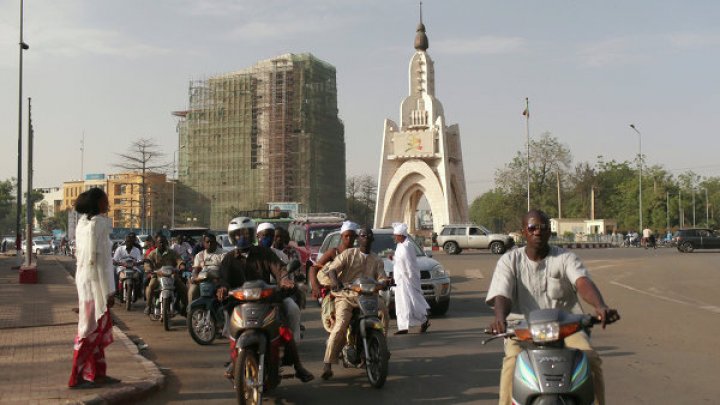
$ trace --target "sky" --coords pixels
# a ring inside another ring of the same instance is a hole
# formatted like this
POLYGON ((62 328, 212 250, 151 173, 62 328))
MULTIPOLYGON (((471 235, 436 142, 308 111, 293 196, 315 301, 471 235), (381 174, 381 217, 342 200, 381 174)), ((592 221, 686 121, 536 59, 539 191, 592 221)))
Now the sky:
MULTIPOLYGON (((408 93, 408 70, 419 13, 417 0, 274 0, 244 1, 220 0, 134 0, 112 1, 74 0, 25 0, 24 40, 31 48, 24 52, 23 115, 27 120, 27 97, 31 97, 36 141, 34 187, 53 187, 81 176, 81 160, 84 173, 113 173, 119 156, 138 138, 151 138, 164 149, 168 163, 177 147, 176 119, 169 113, 188 107, 188 81, 245 68, 258 61, 286 53, 311 53, 337 67, 339 114, 345 125, 348 175, 378 175, 384 118, 398 122, 400 103, 408 93), (79 148, 85 135, 84 160, 79 148)), ((718 113, 720 102, 720 2, 708 0, 682 1, 650 0, 593 2, 513 0, 495 1, 424 0, 423 15, 436 74, 436 96, 443 104, 447 124, 459 123, 469 200, 494 187, 494 174, 524 148, 526 126, 522 114, 527 96, 530 101, 530 134, 533 139, 548 131, 570 149, 575 163, 603 160, 631 161, 638 152, 640 138, 647 165, 662 165, 676 175, 690 169, 703 176, 720 176, 718 113), (632 122, 641 133, 639 137, 629 126, 632 122)), ((19 0, 0 0, 0 180, 17 176, 19 38, 19 0)))

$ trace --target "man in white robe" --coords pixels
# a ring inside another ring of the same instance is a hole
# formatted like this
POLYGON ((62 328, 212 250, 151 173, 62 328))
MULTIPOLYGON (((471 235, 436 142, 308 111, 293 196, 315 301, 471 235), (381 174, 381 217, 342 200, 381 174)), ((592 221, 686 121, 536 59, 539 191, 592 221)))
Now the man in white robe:
POLYGON ((423 333, 429 328, 430 324, 427 314, 429 306, 424 297, 421 289, 420 272, 417 263, 417 256, 416 249, 409 237, 406 224, 396 222, 393 226, 393 235, 397 245, 394 257, 393 277, 396 283, 395 292, 395 307, 398 330, 395 335, 407 334, 410 327, 420 325, 423 333))

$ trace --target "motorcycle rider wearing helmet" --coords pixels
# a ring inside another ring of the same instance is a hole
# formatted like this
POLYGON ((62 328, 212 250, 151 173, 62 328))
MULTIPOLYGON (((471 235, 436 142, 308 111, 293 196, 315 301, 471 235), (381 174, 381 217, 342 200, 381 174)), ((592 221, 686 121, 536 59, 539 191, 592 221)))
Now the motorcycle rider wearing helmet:
MULTIPOLYGON (((388 278, 385 272, 383 260, 370 250, 375 237, 370 227, 361 229, 358 233, 358 248, 351 248, 344 251, 340 254, 318 274, 319 281, 325 285, 331 285, 335 299, 335 315, 336 319, 328 341, 324 357, 324 367, 322 377, 326 381, 333 376, 332 363, 336 362, 346 340, 347 331, 352 317, 353 309, 358 307, 357 292, 341 290, 344 284, 352 282, 358 278, 365 277, 371 278, 381 283, 387 283, 388 278)), ((377 303, 382 307, 386 307, 380 297, 377 303)))
MULTIPOLYGON (((151 270, 157 270, 165 266, 170 266, 176 269, 178 258, 176 252, 169 248, 168 240, 164 235, 160 234, 155 239, 157 247, 149 254, 146 260, 150 263, 151 270)), ((178 272, 174 272, 173 277, 175 288, 181 303, 181 308, 180 312, 184 317, 187 306, 187 288, 179 276, 178 272)), ((146 303, 145 314, 149 314, 159 283, 157 277, 153 275, 146 288, 146 303)))
MULTIPOLYGON (((288 277, 286 266, 270 248, 253 245, 255 234, 255 223, 248 217, 238 217, 231 220, 228 229, 228 235, 237 247, 232 251, 226 254, 220 266, 220 276, 218 283, 217 296, 219 300, 226 300, 229 289, 241 287, 246 281, 263 280, 270 285, 272 276, 281 288, 291 288, 295 285, 288 277)), ((287 344, 285 353, 287 358, 291 359, 296 371, 296 377, 304 383, 314 379, 313 375, 302 366, 297 347, 300 331, 300 311, 296 303, 289 297, 283 300, 283 310, 293 333, 293 337, 287 344)), ((231 338, 231 353, 234 353, 235 342, 231 338)), ((227 309, 231 312, 232 308, 227 309)))

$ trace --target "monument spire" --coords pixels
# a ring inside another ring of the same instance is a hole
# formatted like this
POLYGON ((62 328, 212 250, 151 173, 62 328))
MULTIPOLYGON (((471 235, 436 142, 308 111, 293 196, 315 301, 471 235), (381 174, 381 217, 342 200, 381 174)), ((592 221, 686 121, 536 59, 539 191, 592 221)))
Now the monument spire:
POLYGON ((416 35, 414 45, 415 49, 419 51, 426 51, 429 47, 428 39, 426 35, 426 30, 422 20, 422 1, 420 1, 420 21, 417 27, 416 31, 416 35))

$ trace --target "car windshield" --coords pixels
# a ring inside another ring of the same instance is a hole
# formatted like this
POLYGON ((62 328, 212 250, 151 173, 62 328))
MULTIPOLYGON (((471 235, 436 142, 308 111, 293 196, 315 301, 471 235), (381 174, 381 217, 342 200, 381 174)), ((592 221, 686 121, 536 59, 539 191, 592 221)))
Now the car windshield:
POLYGON ((336 226, 320 227, 309 229, 309 246, 321 246, 326 236, 330 233, 339 229, 340 225, 336 226))

